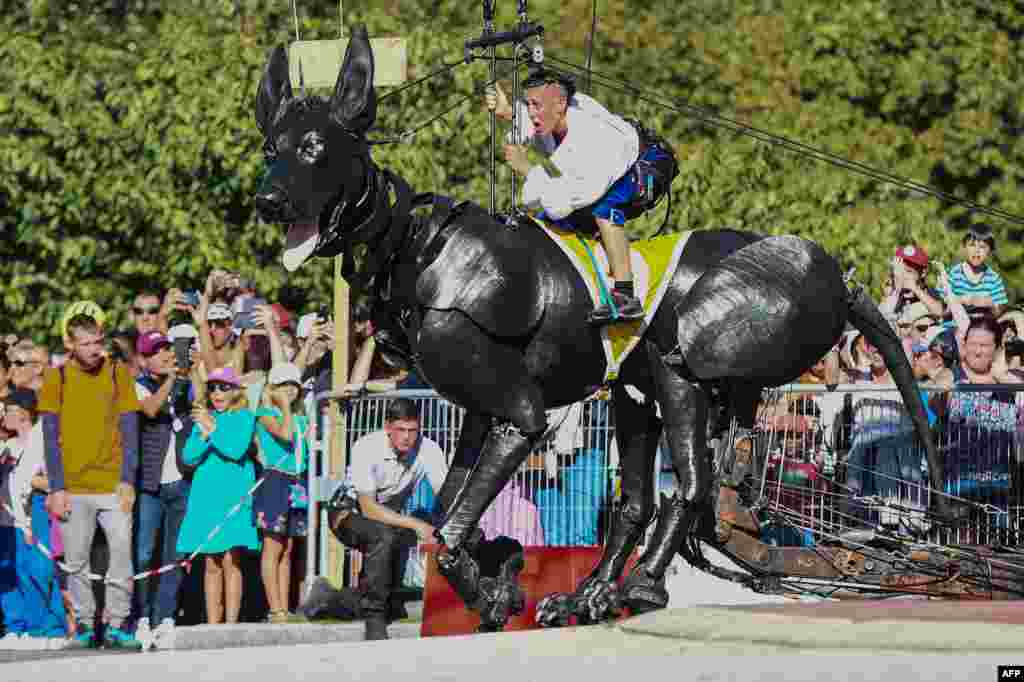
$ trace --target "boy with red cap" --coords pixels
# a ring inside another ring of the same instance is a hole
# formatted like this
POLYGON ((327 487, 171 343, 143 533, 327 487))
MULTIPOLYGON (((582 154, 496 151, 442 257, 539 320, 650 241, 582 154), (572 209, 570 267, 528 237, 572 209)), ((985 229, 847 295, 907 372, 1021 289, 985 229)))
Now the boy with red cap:
POLYGON ((880 309, 888 318, 897 319, 907 306, 919 301, 928 309, 928 313, 937 318, 941 318, 946 310, 940 292, 927 286, 925 278, 929 265, 929 258, 926 250, 919 246, 911 244, 897 248, 891 266, 890 277, 880 309))

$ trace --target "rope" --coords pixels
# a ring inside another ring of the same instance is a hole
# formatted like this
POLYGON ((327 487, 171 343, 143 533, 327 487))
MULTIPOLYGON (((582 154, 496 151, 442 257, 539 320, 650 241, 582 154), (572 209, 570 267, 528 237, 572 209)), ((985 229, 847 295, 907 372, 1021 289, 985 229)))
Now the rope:
MULTIPOLYGON (((192 552, 186 559, 175 561, 158 568, 138 573, 124 579, 111 578, 90 572, 86 572, 85 576, 91 580, 101 582, 105 584, 128 585, 136 581, 165 573, 180 567, 190 570, 192 562, 203 550, 224 528, 226 523, 243 508, 246 501, 252 498, 255 492, 265 482, 265 477, 261 477, 228 512, 226 516, 213 528, 197 549, 192 552)), ((44 556, 66 573, 71 573, 65 563, 57 561, 50 549, 39 540, 34 538, 33 546, 37 548, 44 556)), ((31 526, 18 521, 13 511, 4 501, 0 500, 0 508, 10 515, 15 518, 16 525, 31 536, 31 526)), ((284 463, 291 453, 287 453, 272 466, 276 468, 284 463)))
POLYGON ((387 93, 378 98, 378 103, 396 95, 410 88, 421 84, 430 79, 443 74, 460 66, 464 66, 468 63, 464 60, 459 62, 449 63, 443 63, 446 65, 416 80, 387 93))
POLYGON ((297 0, 292 0, 291 4, 292 6, 294 22, 295 34, 295 38, 296 42, 300 41, 300 37, 299 22, 297 8, 297 0))
POLYGON ((586 90, 588 94, 591 94, 592 88, 592 61, 597 23, 597 0, 593 0, 592 9, 592 20, 588 50, 586 67, 587 73, 587 83, 586 90))
MULTIPOLYGON (((712 112, 702 107, 686 103, 666 102, 633 85, 599 73, 595 73, 601 85, 611 90, 632 96, 640 100, 697 120, 701 123, 751 137, 759 141, 778 146, 803 156, 827 163, 912 192, 924 194, 1014 223, 1024 225, 1024 217, 996 208, 985 206, 970 200, 953 195, 928 185, 907 179, 770 132, 712 112)), ((585 67, 548 55, 548 59, 569 68, 582 72, 587 71, 585 67)))
POLYGON ((391 137, 380 139, 369 140, 369 144, 376 146, 399 143, 408 142, 419 132, 431 124, 447 115, 470 100, 478 98, 480 93, 495 82, 509 73, 509 69, 492 79, 485 82, 482 87, 475 87, 471 93, 465 96, 453 105, 426 120, 391 137))

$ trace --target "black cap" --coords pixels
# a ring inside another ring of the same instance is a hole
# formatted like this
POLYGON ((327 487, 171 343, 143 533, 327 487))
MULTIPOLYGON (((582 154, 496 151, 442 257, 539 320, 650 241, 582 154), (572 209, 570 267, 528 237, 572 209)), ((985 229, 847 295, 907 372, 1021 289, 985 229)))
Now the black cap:
POLYGON ((523 89, 528 89, 551 83, 556 83, 562 86, 567 92, 567 99, 571 99, 576 91, 576 86, 575 79, 568 74, 550 69, 540 67, 531 71, 526 77, 522 84, 523 89))
POLYGON ((8 395, 3 400, 4 405, 15 405, 31 412, 36 412, 38 401, 35 391, 22 387, 17 387, 12 389, 8 395))

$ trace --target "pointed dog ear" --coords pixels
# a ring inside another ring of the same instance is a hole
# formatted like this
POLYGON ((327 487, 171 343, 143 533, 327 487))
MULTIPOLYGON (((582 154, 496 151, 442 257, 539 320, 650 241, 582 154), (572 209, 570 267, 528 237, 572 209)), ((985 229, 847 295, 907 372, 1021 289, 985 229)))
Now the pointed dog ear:
POLYGON ((283 104, 292 98, 288 60, 286 48, 282 45, 277 45, 270 56, 259 84, 255 102, 255 115, 258 127, 266 138, 271 132, 274 123, 283 104))
POLYGON ((352 33, 330 103, 331 116, 337 123, 350 130, 360 134, 364 133, 373 125, 376 114, 376 97, 373 84, 374 78, 374 57, 365 25, 358 25, 352 33))

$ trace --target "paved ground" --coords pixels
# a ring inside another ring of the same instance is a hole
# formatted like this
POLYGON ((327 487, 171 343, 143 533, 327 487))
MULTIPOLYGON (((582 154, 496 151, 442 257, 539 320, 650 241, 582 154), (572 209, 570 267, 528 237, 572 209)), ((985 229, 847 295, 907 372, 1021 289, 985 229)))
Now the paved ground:
POLYGON ((485 680, 489 682, 545 680, 605 680, 669 679, 676 681, 761 680, 768 682, 797 682, 805 680, 934 680, 938 682, 995 679, 996 665, 1024 659, 1024 655, 881 655, 867 651, 858 655, 832 650, 805 650, 737 642, 703 642, 625 632, 615 627, 598 627, 366 643, 352 643, 246 648, 217 651, 186 651, 127 656, 96 656, 46 661, 18 662, 0 666, 1 679, 12 682, 50 680, 82 682, 222 682, 264 680, 334 682, 342 679, 405 680, 485 680))
POLYGON ((418 623, 392 625, 393 641, 362 643, 362 624, 202 626, 181 629, 182 650, 141 654, 21 652, 0 653, 0 681, 55 680, 62 682, 194 682, 262 679, 311 682, 369 678, 388 680, 484 680, 488 682, 544 680, 575 682, 610 679, 620 682, 640 679, 789 681, 812 680, 996 680, 996 665, 1024 664, 1024 602, 942 602, 912 599, 865 602, 804 603, 740 591, 712 578, 702 591, 700 578, 679 572, 673 598, 675 608, 606 626, 441 638, 418 638, 418 623))

